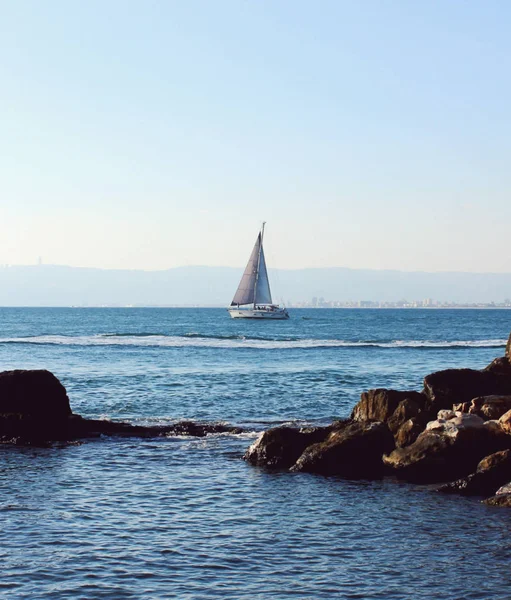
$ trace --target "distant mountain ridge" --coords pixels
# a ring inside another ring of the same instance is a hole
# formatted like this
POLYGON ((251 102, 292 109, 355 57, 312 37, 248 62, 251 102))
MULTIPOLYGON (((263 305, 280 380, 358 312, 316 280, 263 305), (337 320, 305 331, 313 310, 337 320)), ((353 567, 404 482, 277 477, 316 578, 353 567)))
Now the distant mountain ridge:
MULTIPOLYGON (((168 305, 226 306, 230 303, 242 274, 243 268, 193 266, 157 271, 131 270, 116 270, 49 265, 0 267, 0 306, 37 306, 168 305)), ((313 268, 293 270, 269 270, 270 281, 275 302, 297 303, 310 300, 314 297, 343 302, 359 300, 393 302, 403 299, 414 300, 432 299, 457 303, 500 302, 511 297, 511 273, 421 272, 409 272, 389 270, 338 268, 313 268)))

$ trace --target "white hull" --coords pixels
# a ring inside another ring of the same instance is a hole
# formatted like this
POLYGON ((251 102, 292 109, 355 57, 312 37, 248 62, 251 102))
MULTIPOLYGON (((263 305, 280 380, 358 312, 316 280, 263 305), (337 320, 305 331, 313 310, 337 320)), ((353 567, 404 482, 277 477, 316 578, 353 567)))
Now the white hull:
POLYGON ((231 308, 227 310, 232 318, 239 318, 262 319, 278 320, 289 319, 289 315, 286 309, 276 307, 272 309, 245 309, 231 308))

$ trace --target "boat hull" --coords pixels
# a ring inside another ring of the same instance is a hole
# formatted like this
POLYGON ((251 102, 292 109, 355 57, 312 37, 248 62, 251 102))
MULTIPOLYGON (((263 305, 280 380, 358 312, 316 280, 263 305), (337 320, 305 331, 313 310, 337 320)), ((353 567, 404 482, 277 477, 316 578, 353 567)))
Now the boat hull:
POLYGON ((237 318, 275 320, 280 320, 289 319, 289 315, 286 309, 278 308, 272 310, 260 309, 245 309, 231 308, 227 310, 232 318, 237 318))

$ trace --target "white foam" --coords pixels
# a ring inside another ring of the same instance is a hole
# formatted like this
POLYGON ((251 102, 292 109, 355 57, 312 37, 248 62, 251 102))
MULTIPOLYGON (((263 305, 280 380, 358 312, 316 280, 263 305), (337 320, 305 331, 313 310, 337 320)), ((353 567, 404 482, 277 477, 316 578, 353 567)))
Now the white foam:
POLYGON ((0 343, 79 346, 127 346, 150 347, 196 347, 274 349, 300 349, 329 347, 333 348, 338 347, 417 348, 496 348, 505 347, 507 340, 499 339, 441 341, 421 340, 359 341, 328 339, 305 339, 283 340, 275 339, 225 338, 153 335, 142 336, 118 335, 69 336, 59 335, 43 335, 41 336, 10 338, 0 338, 0 343))

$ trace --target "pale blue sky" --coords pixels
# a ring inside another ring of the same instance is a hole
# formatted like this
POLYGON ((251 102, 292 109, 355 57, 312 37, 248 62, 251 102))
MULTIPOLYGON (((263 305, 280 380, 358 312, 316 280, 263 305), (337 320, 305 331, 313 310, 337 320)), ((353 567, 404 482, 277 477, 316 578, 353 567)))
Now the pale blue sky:
POLYGON ((158 269, 193 264, 244 266, 262 219, 267 220, 267 255, 270 266, 285 268, 336 266, 419 270, 511 271, 509 254, 511 126, 510 35, 511 3, 504 1, 276 1, 146 1, 0 0, 0 264, 53 263, 81 266, 158 269))

